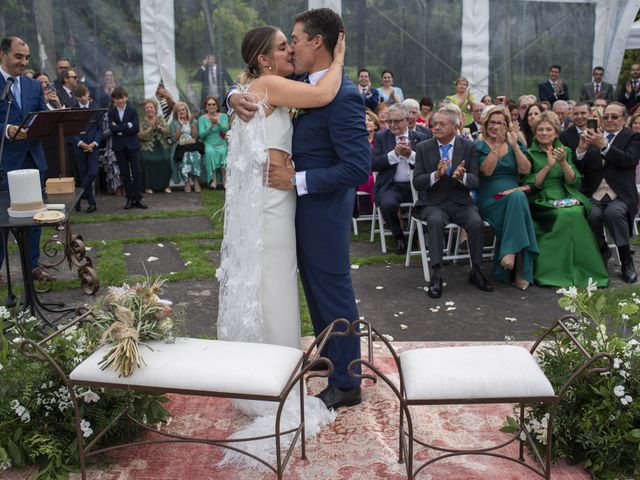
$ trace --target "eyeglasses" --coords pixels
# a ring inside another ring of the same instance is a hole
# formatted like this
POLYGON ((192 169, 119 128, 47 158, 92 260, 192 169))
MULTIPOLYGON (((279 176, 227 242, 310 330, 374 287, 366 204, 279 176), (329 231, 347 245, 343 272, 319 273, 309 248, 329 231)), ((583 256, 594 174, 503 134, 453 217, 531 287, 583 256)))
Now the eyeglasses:
POLYGON ((405 121, 407 119, 392 119, 394 120, 388 119, 386 123, 390 125, 399 124, 405 121))
POLYGON ((206 106, 217 106, 217 104, 215 103, 207 103, 206 106))
POLYGON ((605 115, 607 114, 603 115, 603 119, 608 120, 616 120, 620 118, 621 116, 622 115, 613 114, 605 115))
POLYGON ((488 126, 505 126, 506 124, 505 122, 497 121, 489 121, 488 124, 488 126))
POLYGON ((73 79, 77 79, 79 77, 75 76, 68 76, 67 78, 73 79))

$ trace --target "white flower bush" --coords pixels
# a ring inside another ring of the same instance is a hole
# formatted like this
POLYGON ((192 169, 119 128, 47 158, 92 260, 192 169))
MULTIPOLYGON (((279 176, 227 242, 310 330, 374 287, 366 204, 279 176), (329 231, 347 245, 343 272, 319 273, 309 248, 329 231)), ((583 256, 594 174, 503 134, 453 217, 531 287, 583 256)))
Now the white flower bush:
MULTIPOLYGON (((568 391, 559 406, 553 425, 553 458, 566 458, 573 463, 581 463, 597 479, 640 478, 640 402, 633 400, 640 395, 640 296, 635 292, 627 294, 627 298, 615 298, 616 291, 596 291, 596 285, 590 280, 586 289, 580 290, 574 287, 558 290, 560 306, 575 316, 576 320, 569 328, 572 333, 591 355, 601 352, 609 352, 614 358, 611 371, 578 379, 568 391)), ((573 345, 565 334, 559 333, 538 348, 538 363, 557 390, 586 359, 573 345)), ((549 414, 547 406, 539 405, 526 410, 525 426, 540 447, 545 448, 549 414)), ((517 421, 509 417, 503 431, 516 431, 517 421)), ((604 363, 593 367, 606 367, 604 363)))
MULTIPOLYGON (((26 314, 22 314, 16 320, 5 307, 0 307, 0 473, 10 468, 34 465, 39 469, 38 479, 50 479, 67 478, 69 473, 78 469, 74 412, 71 394, 48 363, 27 359, 19 350, 20 344, 25 338, 38 342, 43 336, 42 323, 26 314)), ((129 393, 121 391, 77 387, 72 390, 76 397, 82 421, 81 427, 84 438, 90 440, 110 422, 113 417, 128 405, 133 405, 132 414, 140 420, 144 415, 151 424, 164 423, 168 415, 162 406, 164 398, 158 395, 146 395, 129 393)), ((98 347, 101 331, 90 325, 68 328, 48 343, 47 350, 65 372, 69 373, 98 347)), ((126 422, 115 426, 97 445, 104 446, 127 438, 127 428, 126 422)), ((128 287, 122 291, 132 292, 128 287)))

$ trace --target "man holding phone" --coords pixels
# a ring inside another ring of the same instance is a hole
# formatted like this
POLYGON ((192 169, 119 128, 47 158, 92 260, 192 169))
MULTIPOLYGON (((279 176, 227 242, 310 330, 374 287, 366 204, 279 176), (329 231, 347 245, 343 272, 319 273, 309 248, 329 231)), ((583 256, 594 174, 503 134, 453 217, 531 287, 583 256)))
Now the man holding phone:
POLYGON ((583 175, 582 192, 590 198, 592 208, 589 217, 589 222, 606 264, 610 256, 610 251, 604 236, 604 225, 608 229, 618 250, 621 263, 622 278, 627 283, 636 283, 637 276, 630 250, 629 241, 638 204, 638 199, 635 181, 635 171, 640 155, 640 135, 625 127, 628 116, 625 106, 618 102, 611 102, 605 109, 603 117, 604 129, 603 133, 586 128, 582 133, 576 152, 576 165, 583 175))

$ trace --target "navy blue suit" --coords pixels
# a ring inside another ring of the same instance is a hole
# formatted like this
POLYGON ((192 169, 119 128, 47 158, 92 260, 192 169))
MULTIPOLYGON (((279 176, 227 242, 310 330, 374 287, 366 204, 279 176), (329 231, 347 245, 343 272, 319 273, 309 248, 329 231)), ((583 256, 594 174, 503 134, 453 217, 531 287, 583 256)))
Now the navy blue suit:
POLYGON ((563 86, 563 92, 558 95, 556 95, 555 91, 553 86, 549 80, 539 84, 539 101, 548 101, 552 105, 557 100, 569 100, 568 85, 567 87, 566 82, 563 86))
MULTIPOLYGON (((102 126, 103 112, 95 112, 90 121, 79 135, 72 137, 73 146, 75 157, 77 173, 80 180, 80 185, 84 190, 82 198, 86 199, 89 205, 95 205, 96 201, 93 189, 93 182, 98 173, 98 166, 99 162, 98 153, 98 148, 102 139, 102 126), (79 146, 80 141, 90 146, 94 142, 94 150, 90 152, 83 151, 79 146)), ((92 102, 88 106, 89 109, 98 108, 98 105, 92 102)))
POLYGON ((134 202, 141 200, 143 188, 140 149, 141 145, 138 138, 139 126, 139 118, 136 110, 127 104, 121 121, 117 107, 111 108, 108 113, 108 118, 109 126, 112 136, 112 149, 116 156, 124 186, 127 200, 134 202))
MULTIPOLYGON (((5 173, 15 170, 31 168, 40 170, 41 183, 47 170, 47 165, 42 144, 39 140, 10 141, 6 138, 2 157, 0 161, 0 167, 5 173)), ((13 125, 20 125, 28 113, 47 110, 41 86, 39 82, 24 76, 20 76, 21 108, 14 99, 9 113, 8 124, 13 125)), ((29 250, 32 268, 36 268, 39 261, 39 245, 41 233, 41 228, 31 228, 29 235, 29 250)), ((4 119, 8 106, 8 102, 2 102, 0 106, 0 134, 4 134, 5 128, 4 119)), ((4 192, 8 190, 7 177, 3 175, 0 187, 4 192)), ((6 81, 0 74, 0 91, 4 88, 6 81)), ((0 264, 4 259, 4 248, 0 244, 0 264)))
MULTIPOLYGON (((344 318, 352 322, 359 319, 350 274, 349 241, 356 186, 367 181, 371 167, 370 160, 370 149, 365 123, 363 99, 353 83, 344 75, 340 89, 333 102, 322 108, 308 109, 294 119, 293 156, 296 170, 306 172, 307 195, 298 196, 296 216, 298 266, 316 336, 335 319, 344 318)), ((350 389, 362 383, 347 373, 348 363, 360 357, 360 341, 356 336, 331 338, 324 353, 333 363, 335 368, 328 383, 342 389, 350 389)))

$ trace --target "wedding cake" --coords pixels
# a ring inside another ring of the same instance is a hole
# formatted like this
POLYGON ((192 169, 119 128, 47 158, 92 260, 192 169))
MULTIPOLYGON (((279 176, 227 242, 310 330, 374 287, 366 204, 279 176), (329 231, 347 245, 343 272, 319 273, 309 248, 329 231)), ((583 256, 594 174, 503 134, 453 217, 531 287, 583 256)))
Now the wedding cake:
POLYGON ((16 217, 30 217, 46 208, 43 202, 39 170, 35 169, 24 169, 12 171, 7 173, 9 187, 10 201, 10 206, 8 209, 9 216, 16 217))

